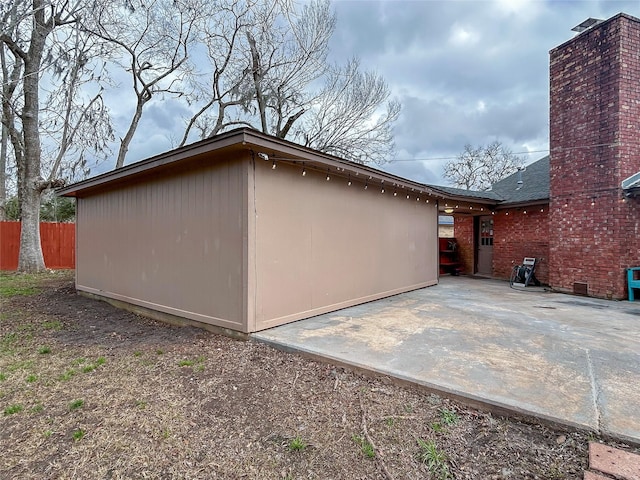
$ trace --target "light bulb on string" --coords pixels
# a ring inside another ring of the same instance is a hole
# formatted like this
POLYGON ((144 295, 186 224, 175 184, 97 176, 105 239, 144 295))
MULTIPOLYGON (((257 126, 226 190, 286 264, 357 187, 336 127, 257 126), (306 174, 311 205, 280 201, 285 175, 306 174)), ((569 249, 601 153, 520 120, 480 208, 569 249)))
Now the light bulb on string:
POLYGON ((272 167, 271 166, 272 170, 275 170, 276 168, 276 162, 274 161, 273 160, 272 167))

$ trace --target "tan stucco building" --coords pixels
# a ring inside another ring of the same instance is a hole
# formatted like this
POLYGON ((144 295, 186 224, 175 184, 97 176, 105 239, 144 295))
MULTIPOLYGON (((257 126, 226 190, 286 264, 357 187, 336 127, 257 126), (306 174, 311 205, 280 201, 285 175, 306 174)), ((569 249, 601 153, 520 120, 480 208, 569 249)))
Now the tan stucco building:
POLYGON ((76 288, 162 319, 179 318, 246 333, 438 283, 438 204, 434 193, 429 187, 248 129, 238 129, 66 187, 58 193, 77 198, 76 288))

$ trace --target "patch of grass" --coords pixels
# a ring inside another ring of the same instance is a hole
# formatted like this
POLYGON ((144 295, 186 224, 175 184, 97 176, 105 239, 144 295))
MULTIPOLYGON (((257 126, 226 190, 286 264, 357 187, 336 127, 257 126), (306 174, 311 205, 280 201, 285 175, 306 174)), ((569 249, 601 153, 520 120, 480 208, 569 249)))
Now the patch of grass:
POLYGON ((31 374, 27 376, 26 381, 26 382, 31 383, 33 383, 37 381, 38 377, 35 374, 31 374))
POLYGON ((15 404, 6 407, 3 412, 5 416, 6 416, 18 413, 22 411, 23 410, 23 406, 19 404, 15 404))
POLYGON ((86 359, 83 357, 82 357, 75 359, 72 363, 72 365, 76 366, 80 366, 82 364, 86 362, 86 359))
POLYGON ((44 406, 40 403, 37 404, 31 408, 31 412, 34 413, 39 413, 43 411, 44 410, 44 406))
POLYGON ((161 349, 157 349, 156 352, 157 355, 161 355, 165 352, 161 349))
POLYGON ((78 400, 75 400, 69 404, 69 410, 72 411, 82 407, 84 404, 84 400, 80 399, 76 399, 78 400))
POLYGON ((448 466, 446 454, 442 451, 438 449, 434 441, 425 441, 421 439, 417 439, 419 449, 418 456, 418 460, 422 463, 426 465, 428 470, 433 477, 439 480, 445 480, 451 477, 448 466))
POLYGON ((460 419, 456 412, 454 410, 443 408, 439 410, 441 417, 443 423, 448 426, 452 426, 458 423, 460 419))
POLYGON ((47 321, 42 323, 42 325, 45 330, 53 330, 57 331, 62 330, 63 327, 61 322, 59 321, 47 321))
POLYGON ((50 430, 46 430, 44 433, 45 438, 48 438, 54 433, 50 430))
POLYGON ((352 437, 353 441, 360 446, 362 453, 368 458, 374 458, 376 454, 372 444, 369 442, 362 436, 354 434, 352 437))
POLYGON ((5 381, 7 379, 7 375, 4 373, 0 372, 0 382, 5 381))
POLYGON ((394 426, 396 421, 394 417, 387 417, 385 420, 385 422, 388 427, 392 427, 394 426))
POLYGON ((0 339, 0 352, 9 354, 13 352, 16 344, 18 340, 18 334, 14 332, 10 332, 3 335, 0 339))
POLYGON ((302 451, 308 446, 300 436, 296 436, 296 437, 290 440, 288 444, 288 447, 290 451, 302 451))
POLYGON ((142 352, 140 351, 135 351, 134 353, 134 357, 138 357, 142 356, 142 352))
POLYGON ((438 433, 443 431, 444 429, 443 425, 439 422, 434 422, 430 424, 431 429, 435 432, 438 433))
POLYGON ((67 381, 71 379, 77 373, 75 370, 71 369, 69 370, 67 370, 64 374, 60 375, 59 380, 63 381, 67 381))
POLYGON ((81 429, 78 429, 73 432, 72 436, 75 441, 80 441, 85 435, 85 431, 81 429))
POLYGON ((0 296, 8 297, 21 296, 30 296, 38 293, 39 289, 33 286, 23 286, 14 284, 12 285, 0 285, 0 296))
POLYGON ((184 359, 186 360, 180 360, 178 364, 181 367, 188 366, 192 366, 196 363, 192 360, 188 360, 184 359))
POLYGON ((14 363, 8 366, 8 370, 12 372, 20 370, 28 370, 32 369, 34 362, 31 360, 23 360, 14 363))
POLYGON ((82 372, 87 373, 91 372, 95 370, 100 366, 105 364, 107 360, 103 357, 99 357, 96 361, 95 363, 89 364, 83 367, 82 372))
POLYGON ((51 348, 48 346, 42 346, 38 349, 38 353, 41 354, 47 354, 51 353, 51 348))
POLYGON ((137 407, 141 409, 145 409, 147 405, 147 402, 138 400, 135 402, 137 407))

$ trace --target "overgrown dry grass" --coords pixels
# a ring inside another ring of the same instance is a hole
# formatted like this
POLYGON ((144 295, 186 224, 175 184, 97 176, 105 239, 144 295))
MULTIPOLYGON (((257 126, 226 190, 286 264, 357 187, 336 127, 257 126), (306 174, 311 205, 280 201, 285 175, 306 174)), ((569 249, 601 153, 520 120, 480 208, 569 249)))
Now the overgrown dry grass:
POLYGON ((250 341, 242 342, 194 329, 170 327, 74 294, 71 272, 27 279, 2 275, 3 292, 0 339, 0 478, 75 478, 294 479, 456 478, 460 479, 581 478, 585 468, 588 434, 496 417, 416 389, 401 387, 383 378, 373 378, 283 352, 250 341))

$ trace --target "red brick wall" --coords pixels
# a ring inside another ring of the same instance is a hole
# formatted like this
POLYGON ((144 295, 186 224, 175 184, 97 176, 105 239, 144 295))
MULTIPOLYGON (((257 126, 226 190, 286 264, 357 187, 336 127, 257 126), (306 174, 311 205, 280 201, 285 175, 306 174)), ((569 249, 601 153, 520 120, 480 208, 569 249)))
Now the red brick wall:
POLYGON ((471 274, 475 273, 474 268, 474 226, 473 217, 469 216, 465 216, 463 217, 454 217, 454 235, 458 243, 459 255, 459 261, 462 262, 463 270, 463 274, 471 274))
POLYGON ((525 257, 534 257, 538 259, 535 272, 536 277, 541 283, 549 284, 549 220, 548 209, 546 205, 521 209, 515 209, 504 211, 497 211, 494 217, 493 275, 498 278, 509 279, 513 266, 521 264, 525 257))
POLYGON ((620 185, 623 179, 640 170, 640 88, 640 20, 624 15, 619 15, 588 30, 550 52, 550 97, 551 197, 549 223, 549 281, 552 287, 572 292, 575 282, 588 283, 588 295, 610 298, 626 298, 625 267, 640 264, 640 231, 640 202, 636 199, 624 201, 620 185))
MULTIPOLYGON (((497 211, 494 217, 493 277, 508 279, 514 265, 522 263, 524 257, 535 257, 542 261, 536 267, 536 276, 544 285, 549 283, 549 220, 548 209, 546 205, 523 209, 510 209, 508 216, 505 211, 497 211)), ((464 266, 464 273, 469 274, 474 273, 474 253, 475 249, 474 226, 474 218, 469 216, 454 218, 455 236, 459 245, 460 259, 464 266)))

